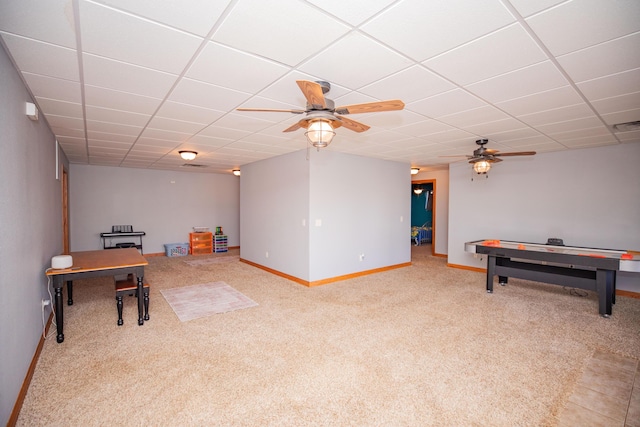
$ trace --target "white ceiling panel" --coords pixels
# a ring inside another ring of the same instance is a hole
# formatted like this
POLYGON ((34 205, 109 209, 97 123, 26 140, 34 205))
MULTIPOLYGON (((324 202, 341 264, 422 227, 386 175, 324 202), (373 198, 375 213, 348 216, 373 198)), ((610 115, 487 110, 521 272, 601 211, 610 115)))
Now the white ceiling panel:
POLYGON ((404 70, 379 80, 360 89, 360 92, 381 100, 392 99, 400 99, 408 103, 447 91, 451 90, 455 88, 454 84, 446 80, 421 66, 413 66, 404 70))
POLYGON ((514 22, 514 16, 497 0, 489 0, 481 2, 473 0, 438 0, 426 2, 422 0, 403 0, 361 27, 365 32, 416 61, 423 61, 514 22))
POLYGON ((550 62, 550 61, 546 61, 467 86, 467 89, 484 99, 490 102, 497 103, 511 99, 517 98, 567 85, 567 81, 558 69, 550 62))
POLYGON ((187 72, 185 76, 193 79, 246 92, 255 92, 259 91, 285 74, 289 72, 290 68, 274 62, 211 42, 209 42, 198 56, 187 72), (229 67, 228 64, 234 64, 234 67, 229 67), (256 70, 261 70, 257 74, 256 70))
POLYGON ((244 101, 249 98, 250 94, 218 86, 207 84, 197 81, 185 78, 180 81, 171 94, 169 100, 180 103, 211 109, 225 111, 236 108, 244 101))
POLYGON ((515 116, 519 116, 558 108, 578 104, 584 101, 572 86, 565 86, 509 100, 495 104, 504 111, 515 116))
POLYGON ((633 0, 429 0, 377 0, 347 3, 341 0, 281 0, 275 3, 256 0, 44 0, 1 0, 0 5, 0 42, 25 82, 28 90, 71 163, 188 171, 196 173, 228 173, 239 166, 307 147, 304 129, 282 132, 300 119, 318 114, 312 109, 302 113, 258 111, 240 112, 236 108, 307 110, 307 99, 295 80, 328 81, 331 89, 323 95, 338 106, 400 99, 405 105, 404 110, 354 114, 347 116, 371 128, 359 134, 341 126, 328 150, 405 162, 422 169, 442 167, 456 160, 442 155, 473 153, 478 137, 490 138, 490 149, 552 151, 640 141, 637 132, 612 132, 612 124, 640 120, 640 2, 633 0), (203 164, 203 168, 187 167, 177 152, 183 147, 196 147, 199 154, 194 164, 203 164))
POLYGON ((351 89, 357 89, 412 65, 411 61, 374 41, 370 38, 356 32, 348 35, 335 43, 332 49, 326 50, 299 67, 302 71, 319 75, 323 79, 351 89), (345 67, 352 60, 354 53, 357 53, 358 62, 345 67))
POLYGON ((84 52, 137 65, 171 73, 179 74, 183 71, 193 55, 203 42, 202 38, 177 30, 101 5, 87 1, 80 1, 80 8, 82 39, 82 45, 84 52))
POLYGON ((87 106, 93 106, 112 109, 151 115, 155 112, 162 100, 160 99, 109 89, 89 85, 85 83, 84 88, 85 102, 87 106))
POLYGON ((75 24, 72 3, 68 0, 49 0, 45 1, 37 0, 21 0, 19 1, 0 1, 0 28, 4 31, 66 47, 76 48, 75 24))
POLYGON ((69 80, 75 81, 79 81, 79 77, 77 53, 74 49, 71 49, 37 41, 35 40, 0 32, 0 35, 10 50, 15 51, 14 60, 22 71, 37 74, 69 80))
POLYGON ((640 68, 640 54, 637 53, 640 45, 640 31, 638 33, 578 51, 573 53, 558 57, 558 60, 561 65, 575 82, 580 82, 630 70, 640 68))
POLYGON ((520 24, 514 24, 477 39, 424 62, 423 64, 441 75, 445 75, 460 85, 465 85, 483 80, 546 60, 547 56, 523 28, 520 24))
POLYGON ((130 64, 88 54, 83 54, 84 83, 91 85, 150 97, 163 98, 175 82, 178 76, 163 72, 130 64))
POLYGON ((260 0, 242 0, 236 4, 214 35, 213 40, 261 56, 269 58, 287 65, 294 66, 313 54, 323 49, 349 31, 347 26, 306 4, 296 0, 280 0, 276 8, 271 3, 260 0), (322 31, 313 31, 312 28, 320 28, 322 31))
POLYGON ((640 3, 636 0, 617 0, 613 1, 591 0, 576 0, 569 1, 529 18, 527 22, 550 51, 555 55, 562 55, 617 38, 629 34, 640 31, 640 3))
POLYGON ((229 3, 229 1, 218 0, 214 1, 208 0, 191 0, 187 6, 184 2, 177 2, 173 0, 97 0, 97 2, 112 6, 116 8, 134 13, 135 15, 144 16, 149 19, 189 32, 202 36, 206 36, 220 17, 229 3))
POLYGON ((640 87, 640 68, 606 76, 599 78, 578 83, 577 86, 587 99, 591 101, 610 97, 623 95, 627 93, 634 92, 640 87))
POLYGON ((486 105, 482 100, 471 94, 461 89, 456 89, 451 91, 436 95, 407 105, 407 109, 431 118, 436 118, 445 116, 459 112, 474 109, 486 105))
POLYGON ((24 72, 22 74, 31 92, 35 96, 69 102, 78 103, 82 103, 80 84, 76 82, 24 72))

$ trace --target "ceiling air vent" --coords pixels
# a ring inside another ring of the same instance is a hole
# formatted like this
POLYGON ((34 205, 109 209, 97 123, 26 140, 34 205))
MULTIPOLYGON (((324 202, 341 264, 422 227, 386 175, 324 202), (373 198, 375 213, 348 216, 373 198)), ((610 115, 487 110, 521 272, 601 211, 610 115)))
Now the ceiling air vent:
POLYGON ((640 130, 640 121, 632 121, 634 122, 629 122, 617 124, 613 125, 614 130, 618 132, 620 132, 635 131, 640 130))
POLYGON ((196 168, 205 168, 206 166, 207 165, 200 164, 186 163, 182 165, 183 167, 196 168))

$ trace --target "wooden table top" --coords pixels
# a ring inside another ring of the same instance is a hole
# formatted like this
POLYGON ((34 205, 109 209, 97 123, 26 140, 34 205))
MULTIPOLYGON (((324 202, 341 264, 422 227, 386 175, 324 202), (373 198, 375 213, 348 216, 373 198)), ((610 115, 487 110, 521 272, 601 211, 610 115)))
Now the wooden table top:
POLYGON ((72 260, 73 264, 71 268, 63 269, 48 269, 45 275, 50 276, 72 272, 77 272, 106 270, 127 267, 146 266, 149 262, 134 248, 124 248, 120 249, 114 249, 87 251, 71 252, 72 260))

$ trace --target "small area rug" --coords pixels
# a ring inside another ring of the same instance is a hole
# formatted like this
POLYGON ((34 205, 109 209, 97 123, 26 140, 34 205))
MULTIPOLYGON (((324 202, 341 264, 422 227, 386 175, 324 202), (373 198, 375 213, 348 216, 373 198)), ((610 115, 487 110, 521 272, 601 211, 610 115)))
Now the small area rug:
POLYGON ((230 255, 228 256, 217 256, 199 259, 184 261, 187 264, 194 267, 199 266, 211 264, 224 263, 239 261, 239 255, 230 255))
POLYGON ((161 290, 162 294, 171 307, 182 322, 221 313, 257 306, 258 304, 243 294, 233 288, 223 281, 214 282, 184 287, 161 290))

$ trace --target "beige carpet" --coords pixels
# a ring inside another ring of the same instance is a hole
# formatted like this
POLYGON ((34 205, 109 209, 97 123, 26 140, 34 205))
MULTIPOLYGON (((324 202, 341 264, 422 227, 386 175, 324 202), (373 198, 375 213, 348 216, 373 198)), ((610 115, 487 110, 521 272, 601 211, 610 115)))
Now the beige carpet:
POLYGON ((216 314, 224 313, 241 309, 257 306, 258 304, 233 288, 224 282, 212 282, 204 284, 182 287, 161 290, 162 295, 182 322, 196 319, 216 314))
POLYGON ((446 260, 429 256, 430 245, 412 247, 413 266, 309 289, 241 262, 194 268, 184 264, 184 258, 150 258, 146 277, 151 283, 151 320, 138 327, 135 299, 125 300, 125 325, 118 327, 112 282, 99 279, 76 282, 73 306, 65 309, 65 342, 57 345, 54 334, 46 341, 18 421, 19 426, 148 426, 539 426, 554 425, 595 349, 638 359, 640 352, 640 300, 619 297, 609 320, 599 316, 596 296, 578 297, 558 286, 515 280, 491 294, 485 293, 484 274, 446 267, 446 260), (261 305, 250 309, 181 322, 161 295, 160 290, 222 280, 261 305))
POLYGON ((210 256, 200 256, 189 259, 184 262, 193 267, 203 266, 211 264, 216 264, 230 262, 239 262, 239 255, 212 255, 210 256))

